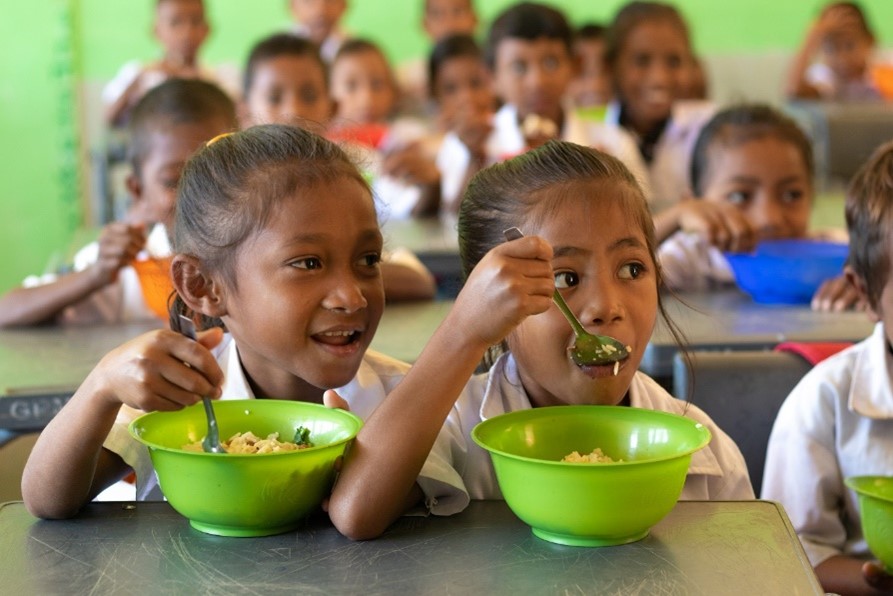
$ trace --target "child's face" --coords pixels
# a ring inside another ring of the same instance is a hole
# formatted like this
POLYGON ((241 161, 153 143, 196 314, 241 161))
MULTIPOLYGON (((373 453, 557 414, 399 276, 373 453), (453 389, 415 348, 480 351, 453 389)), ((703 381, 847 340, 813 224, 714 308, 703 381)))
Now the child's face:
POLYGON ((492 111, 495 100, 489 73, 485 65, 481 59, 470 56, 457 56, 443 62, 437 75, 435 86, 435 96, 443 113, 450 114, 464 110, 468 110, 477 113, 486 113, 492 111))
POLYGON ((621 48, 615 61, 614 79, 616 91, 633 126, 641 134, 645 134, 670 116, 673 102, 683 94, 688 77, 687 64, 691 59, 689 46, 684 35, 674 24, 664 21, 646 21, 633 28, 621 48))
POLYGON ((557 124, 561 122, 563 114, 561 101, 574 74, 573 64, 564 42, 555 39, 543 38, 532 41, 516 38, 507 38, 499 42, 496 49, 494 72, 494 80, 496 92, 504 102, 514 105, 521 121, 532 113, 549 119, 557 124))
POLYGON ((338 118, 353 124, 371 124, 386 121, 396 101, 396 92, 388 64, 378 52, 366 51, 340 57, 333 65, 331 75, 331 95, 336 104, 338 118))
POLYGON ((370 193, 358 182, 347 177, 298 189, 272 214, 265 227, 242 244, 235 260, 235 288, 224 282, 223 320, 237 342, 242 363, 253 384, 264 396, 320 401, 322 389, 343 386, 354 377, 376 330, 384 308, 384 294, 379 264, 382 247, 382 239, 370 193))
POLYGON ((853 27, 848 27, 828 35, 823 44, 823 50, 824 60, 835 76, 845 81, 850 80, 859 80, 864 76, 873 47, 871 39, 860 29, 853 27))
POLYGON ((801 153, 795 145, 772 136, 765 136, 734 145, 713 144, 704 186, 704 200, 730 203, 738 207, 754 228, 760 240, 804 237, 807 231, 812 201, 812 189, 811 180, 801 153))
POLYGON ((569 89, 569 93, 575 106, 582 107, 607 104, 611 99, 612 89, 610 76, 605 63, 605 41, 600 39, 581 39, 575 43, 575 53, 580 66, 579 74, 572 82, 569 89))
POLYGON ((256 65, 252 86, 245 99, 248 115, 248 124, 299 124, 302 120, 325 124, 331 115, 331 103, 327 91, 325 74, 320 64, 310 56, 280 55, 261 62, 256 65))
POLYGON ((470 0, 427 0, 423 22, 424 28, 430 39, 436 42, 450 35, 461 34, 473 35, 477 24, 477 18, 470 0))
POLYGON ((197 0, 168 0, 158 4, 156 14, 155 35, 167 53, 185 62, 193 62, 201 45, 207 37, 209 30, 204 14, 203 3, 197 0))
POLYGON ((525 232, 542 236, 551 244, 555 252, 553 263, 556 284, 570 307, 589 332, 610 335, 632 348, 630 357, 621 364, 618 375, 613 377, 613 366, 585 370, 573 363, 566 350, 574 344, 575 337, 571 327, 557 308, 525 319, 508 338, 509 346, 518 362, 522 382, 534 405, 585 404, 616 405, 624 398, 654 328, 657 310, 657 291, 656 268, 647 246, 645 235, 626 209, 632 190, 612 183, 577 182, 560 191, 569 198, 560 203, 559 216, 545 217, 546 222, 525 232))
POLYGON ((151 133, 148 144, 149 149, 140 165, 139 175, 133 174, 126 180, 133 200, 130 216, 134 223, 149 224, 159 222, 164 223, 168 230, 172 230, 174 209, 178 185, 183 168, 189 157, 209 140, 220 134, 231 131, 231 126, 222 118, 212 118, 203 122, 168 125, 151 133))
POLYGON ((346 10, 346 0, 291 0, 290 5, 294 19, 306 27, 309 37, 318 44, 322 44, 335 28, 346 10))

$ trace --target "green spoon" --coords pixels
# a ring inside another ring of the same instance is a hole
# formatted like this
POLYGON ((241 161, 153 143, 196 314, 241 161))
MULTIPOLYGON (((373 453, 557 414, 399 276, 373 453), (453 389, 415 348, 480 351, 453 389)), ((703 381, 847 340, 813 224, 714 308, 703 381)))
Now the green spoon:
MULTIPOLYGON (((629 348, 613 337, 601 335, 595 335, 586 331, 580 322, 565 302, 557 288, 552 295, 553 301, 571 325, 576 337, 574 346, 568 350, 573 361, 580 366, 605 365, 622 361, 629 356, 629 348)), ((518 228, 514 227, 502 232, 507 240, 515 240, 524 236, 518 228)))

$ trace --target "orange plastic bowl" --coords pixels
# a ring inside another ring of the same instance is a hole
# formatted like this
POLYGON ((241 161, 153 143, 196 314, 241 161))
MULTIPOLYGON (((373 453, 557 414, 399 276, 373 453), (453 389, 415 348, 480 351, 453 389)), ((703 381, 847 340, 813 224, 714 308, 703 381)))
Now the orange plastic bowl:
POLYGON ((139 279, 144 300, 151 311, 164 321, 169 319, 168 300, 174 290, 170 273, 172 257, 156 257, 142 260, 135 260, 130 264, 136 272, 139 279))

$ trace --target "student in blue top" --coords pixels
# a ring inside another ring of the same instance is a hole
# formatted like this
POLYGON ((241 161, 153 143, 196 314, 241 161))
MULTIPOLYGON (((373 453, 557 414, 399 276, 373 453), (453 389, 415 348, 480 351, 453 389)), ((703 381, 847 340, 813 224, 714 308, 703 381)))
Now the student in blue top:
MULTIPOLYGON (((174 311, 194 317, 202 330, 196 343, 171 330, 156 330, 126 343, 104 357, 38 439, 23 473, 22 492, 28 510, 41 518, 71 517, 101 490, 133 470, 137 477, 137 498, 146 498, 156 484, 147 450, 129 436, 126 424, 143 411, 174 410, 196 403, 203 394, 216 399, 252 398, 285 399, 322 403, 325 389, 336 388, 354 413, 367 418, 389 391, 395 391, 409 366, 368 350, 385 305, 379 262, 383 241, 369 187, 351 160, 335 144, 300 128, 266 124, 220 138, 194 156, 185 168, 179 190, 174 230, 172 274, 178 296, 174 311)), ((442 473, 421 473, 418 493, 433 512, 451 513, 468 501, 460 488, 441 481, 442 473)), ((335 496, 332 503, 347 510, 364 503, 343 503, 335 496)))
POLYGON ((682 499, 743 499, 754 498, 745 463, 736 445, 696 406, 671 396, 653 380, 637 370, 662 308, 658 290, 662 281, 656 259, 652 220, 643 193, 630 172, 617 160, 597 150, 557 140, 479 172, 470 183, 459 212, 460 255, 468 279, 455 304, 402 383, 399 392, 392 392, 368 419, 346 459, 334 491, 330 515, 349 536, 362 538, 378 535, 411 500, 419 471, 426 460, 449 464, 452 485, 461 486, 470 499, 501 498, 489 455, 469 437, 476 423, 505 412, 552 405, 575 404, 623 405, 666 411, 688 416, 707 426, 714 437, 708 447, 694 454, 682 495, 682 499), (577 366, 568 354, 576 336, 561 313, 550 302, 556 287, 589 332, 610 335, 631 347, 631 355, 617 366, 577 366), (499 346, 488 372, 469 378, 491 346, 499 346), (518 226, 528 236, 506 243, 503 230, 518 226), (364 499, 363 506, 343 507, 364 499))

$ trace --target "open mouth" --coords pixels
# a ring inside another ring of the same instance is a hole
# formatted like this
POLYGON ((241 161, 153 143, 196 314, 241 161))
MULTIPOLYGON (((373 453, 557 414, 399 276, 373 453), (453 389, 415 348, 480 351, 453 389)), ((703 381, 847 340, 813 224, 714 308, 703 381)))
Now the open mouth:
POLYGON ((361 332, 356 330, 343 330, 341 331, 328 331, 319 333, 312 335, 312 339, 317 342, 327 346, 338 347, 348 346, 358 342, 361 336, 361 332))
POLYGON ((594 379, 597 378, 607 378, 617 376, 621 370, 625 368, 628 358, 623 358, 625 359, 604 364, 584 365, 578 365, 579 369, 587 376, 594 379))

